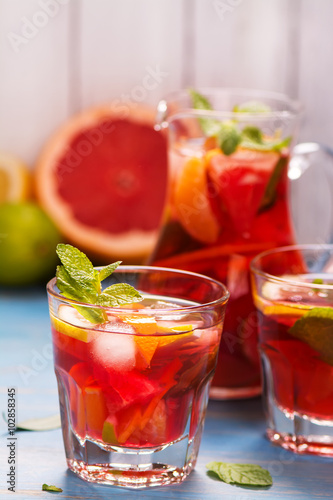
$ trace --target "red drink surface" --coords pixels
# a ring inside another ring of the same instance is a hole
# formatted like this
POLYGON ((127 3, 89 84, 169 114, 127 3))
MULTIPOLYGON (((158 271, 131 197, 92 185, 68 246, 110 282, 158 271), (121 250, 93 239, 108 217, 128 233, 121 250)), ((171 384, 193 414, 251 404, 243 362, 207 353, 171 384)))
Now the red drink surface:
POLYGON ((202 156, 190 157, 175 150, 170 155, 171 177, 169 191, 169 200, 159 241, 151 262, 156 265, 160 265, 188 270, 205 274, 224 283, 230 292, 219 355, 213 386, 231 389, 260 387, 260 367, 257 345, 258 340, 255 311, 250 289, 249 264, 253 257, 264 250, 294 243, 288 204, 288 186, 287 167, 289 158, 287 153, 250 151, 242 149, 227 157, 218 149, 212 149, 202 156), (196 176, 197 182, 191 180, 196 176))
POLYGON ((220 326, 204 329, 202 321, 191 325, 172 323, 165 326, 169 334, 156 335, 162 328, 141 313, 136 316, 134 308, 128 319, 114 317, 107 323, 88 331, 71 326, 60 320, 52 318, 52 329, 56 374, 68 400, 67 404, 70 409, 70 420, 73 431, 81 439, 88 439, 112 446, 139 447, 155 447, 180 439, 186 431, 193 437, 203 420, 207 401, 207 384, 210 380, 215 366, 220 336, 220 326), (173 327, 181 328, 171 335, 173 327))
MULTIPOLYGON (((288 306, 274 303, 275 314, 266 314, 258 310, 260 337, 260 349, 266 364, 265 370, 270 373, 273 380, 273 389, 277 405, 286 412, 302 414, 315 419, 332 420, 333 410, 333 366, 324 360, 321 350, 312 348, 308 343, 296 337, 290 333, 290 329, 295 323, 306 311, 290 305, 288 310, 288 306)), ((319 334, 313 330, 313 335, 319 334)))

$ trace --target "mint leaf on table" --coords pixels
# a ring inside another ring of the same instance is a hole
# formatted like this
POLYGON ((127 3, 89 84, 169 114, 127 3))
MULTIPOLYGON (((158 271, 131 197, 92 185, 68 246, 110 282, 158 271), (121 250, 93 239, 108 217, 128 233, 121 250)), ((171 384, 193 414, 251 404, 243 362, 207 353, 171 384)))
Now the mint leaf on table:
POLYGON ((214 461, 207 464, 206 466, 208 470, 214 472, 219 478, 221 480, 229 484, 234 484, 244 486, 261 486, 259 487, 270 486, 273 484, 272 478, 269 472, 258 465, 252 464, 242 464, 219 462, 214 461))
MULTIPOLYGON (((101 285, 101 281, 110 276, 121 263, 120 261, 113 263, 98 270, 94 269, 93 265, 85 254, 73 246, 66 244, 58 244, 56 251, 63 265, 58 266, 56 271, 57 285, 62 295, 67 298, 88 304, 113 307, 119 305, 141 301, 143 298, 131 285, 118 283, 109 287, 102 291, 101 285)), ((85 318, 93 323, 102 323, 108 320, 106 313, 102 309, 72 304, 82 315, 85 318)))
POLYGON ((60 492, 64 491, 62 489, 57 487, 53 485, 47 485, 45 482, 42 486, 42 491, 55 492, 60 492))
POLYGON ((333 308, 329 307, 317 307, 308 311, 299 319, 295 323, 288 331, 289 334, 304 342, 319 353, 322 360, 332 366, 333 366, 333 308))

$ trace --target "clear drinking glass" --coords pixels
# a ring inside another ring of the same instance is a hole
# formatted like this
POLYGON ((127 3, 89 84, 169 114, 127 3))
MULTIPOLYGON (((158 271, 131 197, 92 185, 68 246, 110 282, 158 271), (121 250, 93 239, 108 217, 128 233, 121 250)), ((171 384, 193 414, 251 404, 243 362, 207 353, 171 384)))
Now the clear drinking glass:
POLYGON ((154 267, 120 266, 110 277, 103 281, 103 288, 118 282, 130 283, 145 296, 142 302, 114 308, 104 307, 108 320, 101 324, 92 324, 80 314, 80 309, 93 306, 76 302, 60 295, 55 278, 47 285, 53 340, 55 371, 58 383, 63 435, 68 467, 86 481, 137 488, 182 482, 195 466, 204 422, 210 384, 215 369, 228 293, 224 285, 207 277, 191 273, 154 267))
POLYGON ((257 333, 254 307, 250 291, 249 262, 257 253, 270 248, 295 243, 289 209, 288 186, 288 165, 291 148, 295 139, 300 109, 297 103, 280 94, 258 91, 230 89, 199 89, 199 93, 209 100, 213 110, 194 109, 189 90, 173 93, 159 104, 159 126, 167 129, 169 142, 169 192, 158 243, 148 263, 199 272, 225 283, 231 293, 216 371, 210 394, 212 398, 223 399, 249 397, 261 393, 260 367, 257 345, 257 333), (238 133, 247 134, 252 140, 243 140, 233 152, 221 150, 222 135, 210 136, 221 126, 230 139, 225 139, 224 146, 233 141, 238 133), (266 147, 268 141, 284 143, 280 148, 266 147))
POLYGON ((251 262, 254 301, 258 312, 259 346, 262 364, 264 392, 263 396, 267 421, 267 435, 271 441, 295 452, 333 456, 333 245, 312 244, 280 248, 260 254, 251 262))

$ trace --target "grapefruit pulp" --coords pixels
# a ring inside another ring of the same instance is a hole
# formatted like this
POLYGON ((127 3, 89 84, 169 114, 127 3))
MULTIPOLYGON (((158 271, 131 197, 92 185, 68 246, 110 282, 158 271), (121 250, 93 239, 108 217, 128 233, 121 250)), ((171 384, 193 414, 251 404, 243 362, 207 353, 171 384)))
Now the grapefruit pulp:
POLYGON ((166 141, 163 134, 154 130, 154 110, 141 105, 128 104, 120 106, 107 106, 89 109, 71 118, 47 143, 37 163, 35 174, 36 192, 41 205, 69 241, 103 262, 118 259, 128 262, 138 263, 148 256, 154 246, 164 203, 167 175, 167 164, 166 141))

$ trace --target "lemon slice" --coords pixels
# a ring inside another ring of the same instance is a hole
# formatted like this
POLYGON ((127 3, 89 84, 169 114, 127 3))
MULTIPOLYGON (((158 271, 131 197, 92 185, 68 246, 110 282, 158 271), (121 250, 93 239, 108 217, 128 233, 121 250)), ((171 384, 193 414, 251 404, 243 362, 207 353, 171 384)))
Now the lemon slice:
POLYGON ((66 305, 60 305, 58 312, 58 318, 51 314, 51 322, 53 326, 58 332, 76 339, 82 341, 86 343, 90 342, 99 333, 92 330, 92 323, 85 319, 77 310, 70 306, 66 305))

